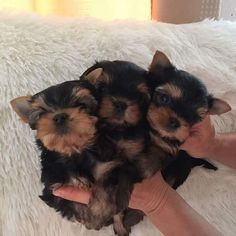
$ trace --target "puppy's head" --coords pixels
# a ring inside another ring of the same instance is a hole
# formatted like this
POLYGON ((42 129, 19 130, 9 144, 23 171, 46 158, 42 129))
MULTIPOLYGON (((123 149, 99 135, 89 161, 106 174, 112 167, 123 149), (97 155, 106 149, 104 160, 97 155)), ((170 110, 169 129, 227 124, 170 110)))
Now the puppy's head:
POLYGON ((29 124, 32 129, 36 129, 38 138, 48 150, 55 151, 69 156, 74 153, 79 152, 88 146, 93 139, 96 131, 95 126, 97 119, 93 114, 96 111, 97 103, 92 94, 92 87, 88 84, 78 81, 71 81, 50 87, 32 96, 19 97, 12 100, 11 104, 14 110, 21 118, 25 122, 29 124))
POLYGON ((219 115, 228 111, 232 108, 227 103, 210 95, 207 90, 205 85, 197 78, 190 74, 184 71, 176 69, 170 62, 168 58, 161 52, 157 52, 154 56, 153 60, 149 69, 150 80, 149 81, 152 92, 152 100, 148 112, 148 119, 153 130, 158 132, 163 137, 175 140, 181 143, 189 136, 191 126, 202 120, 208 114, 215 114, 219 115))
POLYGON ((82 76, 82 80, 90 81, 97 88, 99 96, 99 109, 98 114, 102 121, 115 127, 124 127, 137 125, 141 120, 145 118, 149 99, 149 92, 148 87, 146 84, 146 80, 147 72, 143 69, 132 63, 124 61, 103 61, 98 63, 97 63, 86 71, 82 76))

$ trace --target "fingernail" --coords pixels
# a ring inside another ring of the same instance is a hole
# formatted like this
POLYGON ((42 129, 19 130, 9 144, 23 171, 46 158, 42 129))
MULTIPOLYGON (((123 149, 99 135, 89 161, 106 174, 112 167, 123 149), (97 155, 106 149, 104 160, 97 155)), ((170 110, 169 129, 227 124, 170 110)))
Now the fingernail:
POLYGON ((63 191, 59 190, 53 190, 53 195, 57 196, 61 196, 63 193, 63 191))

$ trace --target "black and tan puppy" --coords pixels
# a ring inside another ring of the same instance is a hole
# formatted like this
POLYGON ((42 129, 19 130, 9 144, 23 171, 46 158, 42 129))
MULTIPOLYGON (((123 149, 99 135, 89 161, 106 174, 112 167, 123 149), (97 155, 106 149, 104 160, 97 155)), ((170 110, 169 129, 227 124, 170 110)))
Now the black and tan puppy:
MULTIPOLYGON (((20 97, 10 101, 13 108, 23 121, 29 124, 31 128, 36 130, 37 144, 41 151, 41 159, 42 169, 41 180, 44 185, 43 193, 41 199, 49 205, 61 213, 64 217, 84 223, 89 228, 98 229, 107 223, 113 216, 116 212, 115 193, 116 189, 106 185, 106 189, 103 188, 106 181, 107 173, 117 165, 117 161, 104 161, 106 153, 103 149, 107 147, 97 145, 96 125, 97 119, 96 115, 97 107, 97 102, 94 96, 95 90, 93 86, 85 81, 70 81, 54 86, 40 92, 33 96, 20 97), (57 197, 52 194, 52 190, 62 185, 67 185, 80 186, 86 188, 90 188, 94 196, 89 203, 89 207, 57 197), (99 211, 100 218, 96 218, 99 211), (102 152, 103 156, 99 156, 102 152)), ((106 159, 115 160, 117 153, 110 143, 109 147, 114 153, 112 157, 106 159)))
POLYGON ((149 125, 146 118, 150 100, 150 95, 147 83, 147 71, 130 62, 124 61, 103 61, 97 63, 86 71, 81 78, 84 81, 88 81, 96 87, 98 96, 98 115, 99 119, 98 126, 98 134, 102 141, 100 145, 104 145, 108 147, 110 142, 116 146, 119 157, 119 161, 123 164, 118 168, 112 172, 109 180, 109 184, 115 181, 119 184, 119 189, 116 193, 117 203, 118 208, 121 212, 115 219, 118 223, 120 229, 115 229, 116 232, 123 228, 124 235, 128 234, 129 230, 127 226, 136 223, 142 219, 143 214, 137 211, 128 212, 128 217, 124 216, 124 224, 122 227, 122 210, 127 209, 130 196, 134 183, 138 182, 145 178, 150 176, 160 169, 162 165, 163 153, 158 147, 150 146, 149 125), (129 217, 133 220, 130 222, 129 217))
POLYGON ((130 62, 122 61, 103 61, 98 63, 97 63, 86 71, 81 78, 83 80, 89 81, 97 88, 98 100, 99 132, 104 132, 103 135, 112 138, 116 144, 121 147, 127 156, 133 156, 144 149, 149 140, 147 139, 148 133, 148 123, 146 119, 147 110, 150 100, 150 96, 146 81, 147 71, 130 62))
POLYGON ((175 189, 184 182, 193 167, 199 165, 203 166, 210 169, 217 169, 204 159, 198 159, 190 157, 185 151, 179 151, 179 147, 186 139, 189 136, 191 127, 202 120, 208 115, 218 115, 232 110, 226 102, 216 98, 209 94, 204 84, 199 79, 188 73, 178 69, 172 65, 167 57, 161 52, 157 51, 154 57, 149 70, 149 84, 152 91, 152 100, 148 112, 148 118, 151 128, 151 132, 152 140, 166 152, 166 153, 173 158, 169 158, 170 163, 162 171, 164 177, 167 181, 175 189))

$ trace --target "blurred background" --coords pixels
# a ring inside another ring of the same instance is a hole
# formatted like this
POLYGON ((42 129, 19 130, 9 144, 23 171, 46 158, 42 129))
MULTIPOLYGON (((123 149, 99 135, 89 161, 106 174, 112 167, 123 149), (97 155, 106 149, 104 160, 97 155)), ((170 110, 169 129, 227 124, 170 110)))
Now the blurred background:
POLYGON ((44 15, 75 16, 90 16, 106 20, 121 19, 126 19, 149 20, 151 19, 169 23, 187 23, 199 21, 208 18, 220 19, 221 18, 229 20, 236 20, 236 0, 0 0, 0 10, 6 10, 13 9, 19 11, 29 11, 38 13, 44 15))

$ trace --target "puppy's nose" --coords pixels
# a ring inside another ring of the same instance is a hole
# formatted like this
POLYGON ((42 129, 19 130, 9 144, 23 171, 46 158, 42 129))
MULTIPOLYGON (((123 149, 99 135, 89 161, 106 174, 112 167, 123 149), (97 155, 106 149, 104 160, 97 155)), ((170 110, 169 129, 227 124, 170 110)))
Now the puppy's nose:
POLYGON ((65 123, 69 117, 70 116, 66 113, 58 113, 60 114, 56 114, 53 119, 54 121, 57 125, 61 125, 65 123))
POLYGON ((172 130, 175 130, 180 127, 180 122, 175 118, 171 118, 169 121, 168 128, 172 130))
POLYGON ((128 105, 124 102, 120 101, 117 101, 113 102, 113 103, 117 111, 122 111, 126 110, 127 106, 128 105))

